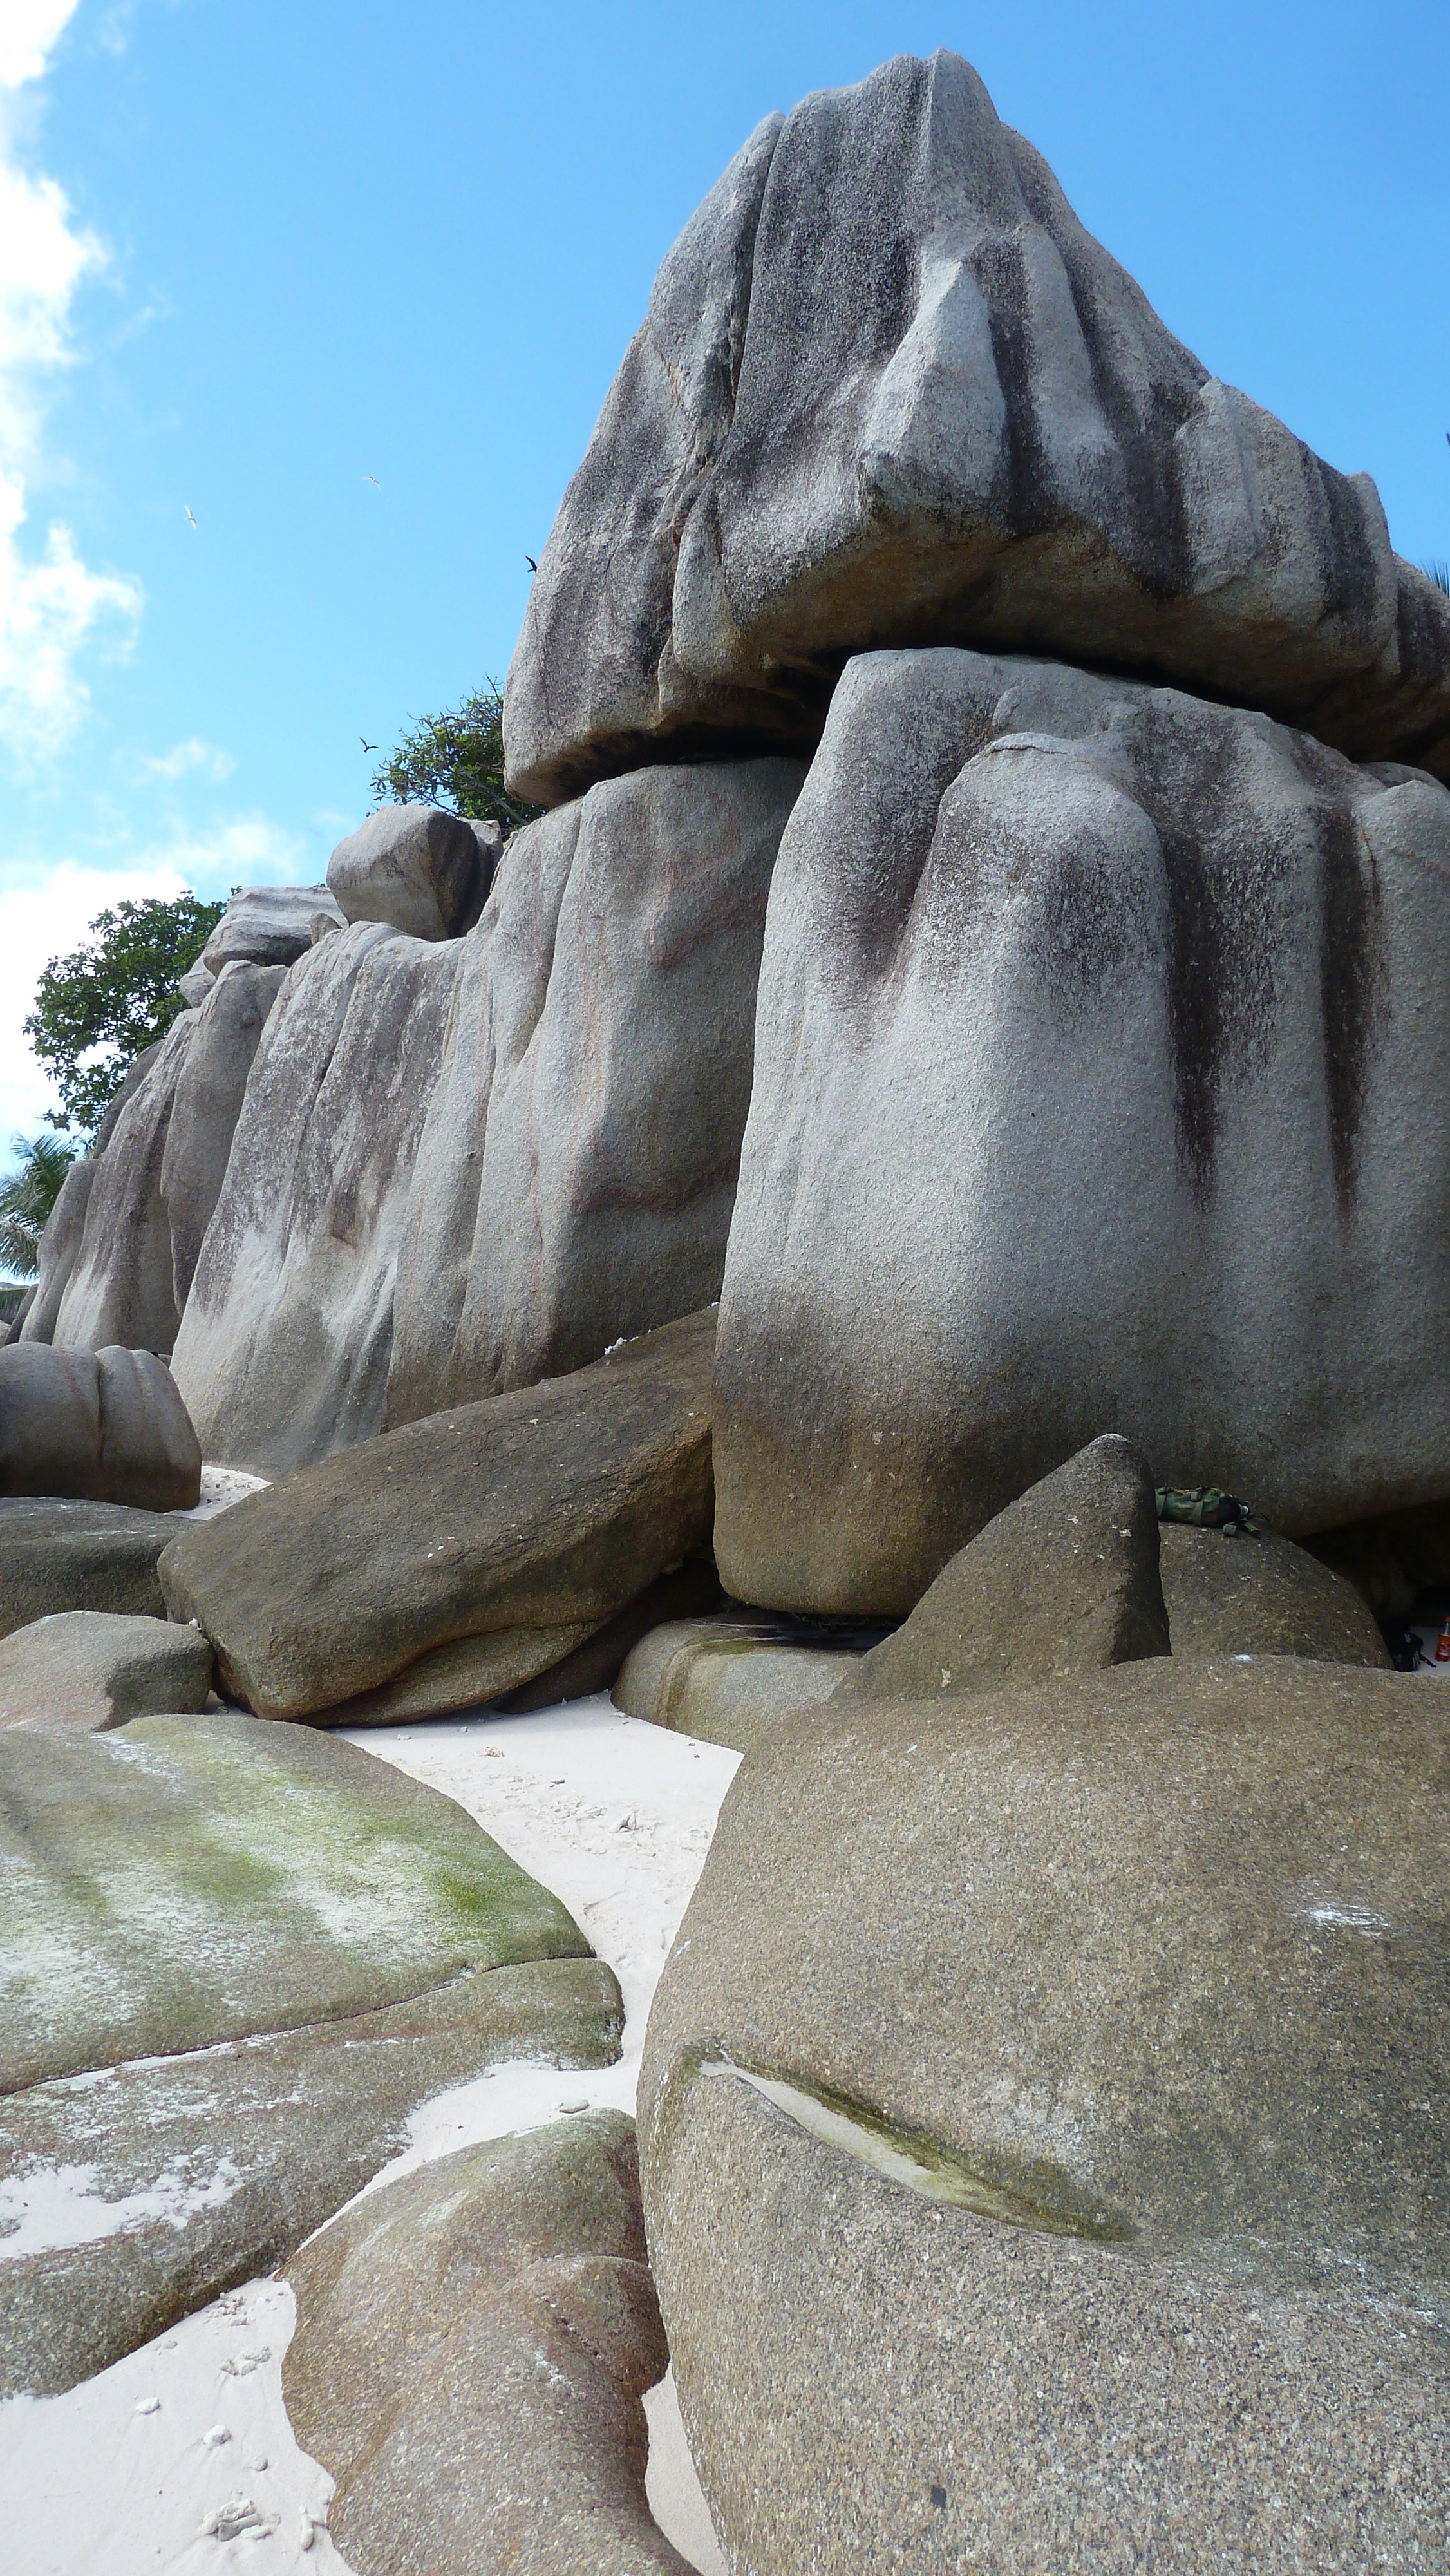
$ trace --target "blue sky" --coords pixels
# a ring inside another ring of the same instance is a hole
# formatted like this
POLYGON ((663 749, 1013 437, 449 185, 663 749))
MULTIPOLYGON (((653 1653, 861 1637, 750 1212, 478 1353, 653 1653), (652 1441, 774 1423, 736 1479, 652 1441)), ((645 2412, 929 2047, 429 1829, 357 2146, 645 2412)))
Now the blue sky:
POLYGON ((1446 317, 1450 10, 1425 5, 1060 5, 1058 0, 890 5, 498 6, 471 0, 0 0, 0 1138, 38 1119, 48 1096, 18 1031, 40 966, 113 894, 320 879, 332 843, 366 811, 372 743, 506 667, 536 556, 666 246, 758 117, 901 51, 953 46, 977 64, 1002 114, 1044 150, 1083 219, 1137 276, 1167 322, 1216 371, 1275 409, 1337 465, 1374 474, 1402 552, 1450 556, 1450 337, 1446 317))

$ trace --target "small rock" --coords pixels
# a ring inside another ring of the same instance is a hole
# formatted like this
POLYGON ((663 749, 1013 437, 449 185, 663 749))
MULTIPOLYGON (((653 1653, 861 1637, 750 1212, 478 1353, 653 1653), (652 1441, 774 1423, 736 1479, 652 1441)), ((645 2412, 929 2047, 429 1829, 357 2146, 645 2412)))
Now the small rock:
POLYGON ((40 1723, 67 1729, 103 1731, 153 1713, 190 1714, 205 1710, 213 1676, 211 1645, 196 1628, 161 1619, 82 1610, 52 1614, 0 1639, 0 1727, 40 1723))
POLYGON ((1170 1652, 1169 1630, 1159 1575, 1159 1534, 1151 1469, 1135 1444, 1106 1434, 1020 1497, 954 1556, 898 1630, 858 1662, 839 1688, 841 1701, 953 1695, 1101 1669, 1170 1652))

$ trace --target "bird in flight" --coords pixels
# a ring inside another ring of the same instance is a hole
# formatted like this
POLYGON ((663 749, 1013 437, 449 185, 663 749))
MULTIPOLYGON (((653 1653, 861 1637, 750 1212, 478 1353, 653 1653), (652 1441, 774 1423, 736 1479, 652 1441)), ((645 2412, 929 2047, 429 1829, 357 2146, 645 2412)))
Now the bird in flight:
POLYGON ((198 523, 189 505, 183 504, 185 516, 193 530, 198 530, 198 523))
POLYGON ((537 565, 536 560, 526 554, 524 559, 533 573, 537 572, 537 565))
POLYGON ((365 474, 362 479, 376 488, 380 490, 381 486, 378 478, 370 474, 365 474))
POLYGON ((364 738, 360 737, 364 753, 366 754, 371 752, 379 747, 376 743, 370 743, 364 738))

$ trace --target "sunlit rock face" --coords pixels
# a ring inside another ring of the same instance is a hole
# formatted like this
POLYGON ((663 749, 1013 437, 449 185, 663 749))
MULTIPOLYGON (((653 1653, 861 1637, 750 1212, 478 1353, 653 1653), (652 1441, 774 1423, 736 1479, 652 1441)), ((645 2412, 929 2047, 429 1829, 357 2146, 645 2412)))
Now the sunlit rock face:
POLYGON ((1442 1319, 1450 1289, 1450 793, 1419 770, 1365 769, 1265 717, 1048 663, 940 650, 863 656, 848 668, 775 866, 761 975, 754 1084, 721 1301, 716 1404, 717 1558, 728 1591, 772 1608, 874 1614, 908 1611, 950 1556, 1010 1500, 1105 1429, 1137 1441, 1158 1480, 1241 1492, 1292 1535, 1435 1498, 1450 1454, 1450 1391, 1442 1319))
POLYGON ((900 55, 851 88, 815 93, 753 133, 671 249, 543 554, 506 690, 510 787, 551 804, 643 759, 814 742, 833 681, 852 652, 892 643, 968 642, 1150 673, 1293 720, 1354 756, 1450 766, 1450 600, 1393 552, 1374 483, 1336 471, 1246 395, 1214 378, 1161 322, 1134 281, 1083 228, 1038 152, 999 121, 979 77, 960 57, 942 51, 926 61, 900 55))
POLYGON ((752 1076, 756 991, 769 890, 780 837, 805 774, 796 760, 766 759, 651 768, 611 781, 511 839, 483 916, 464 943, 436 1086, 419 1139, 400 1246, 388 1406, 390 1425, 588 1364, 612 1345, 711 1303, 719 1294, 752 1076))

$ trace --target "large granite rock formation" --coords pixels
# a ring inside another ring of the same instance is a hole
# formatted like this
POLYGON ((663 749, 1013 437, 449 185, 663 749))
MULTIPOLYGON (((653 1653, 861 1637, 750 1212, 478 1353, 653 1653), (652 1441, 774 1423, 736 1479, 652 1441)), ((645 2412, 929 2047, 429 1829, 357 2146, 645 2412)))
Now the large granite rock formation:
POLYGON ((14 1336, 17 1341, 51 1342, 61 1301, 83 1239, 85 1219, 96 1168, 93 1155, 76 1160, 67 1173, 48 1218, 38 1246, 36 1282, 14 1336))
POLYGON ((956 642, 1125 667, 1271 711, 1359 758, 1395 756, 1450 771, 1450 600, 1393 552, 1375 485, 1328 466, 1270 414, 1210 374, 1163 326, 1134 282, 1084 230, 1034 147, 1000 124, 977 74, 942 51, 927 62, 899 56, 851 88, 818 92, 757 128, 671 250, 542 557, 507 684, 505 734, 514 791, 551 803, 661 750, 809 744, 844 660, 877 645, 956 642))
POLYGON ((232 1715, 144 1718, 117 1732, 87 1736, 0 1729, 0 1866, 7 1892, 7 1937, 0 1955, 0 2173, 11 2236, 0 2271, 0 2394, 61 2389, 103 2367, 218 2291, 282 2261, 404 2144, 409 2113, 432 2095, 512 2056, 594 2067, 616 2058, 622 2017, 618 1986, 563 1907, 448 1799, 338 1739, 232 1715))
POLYGON ((334 848, 327 871, 329 892, 348 921, 377 920, 411 936, 431 940, 461 936, 475 924, 489 889, 491 874, 480 833, 470 821, 438 806, 411 803, 382 807, 334 848))
POLYGON ((393 1285, 413 1164, 433 1083, 462 944, 424 942, 366 921, 325 936, 288 973, 256 1056, 223 1181, 175 1342, 174 1369, 209 1457, 274 1476, 381 1431, 392 1337, 393 1285))
POLYGON ((40 1241, 36 1288, 15 1339, 51 1342, 61 1301, 81 1247, 97 1161, 107 1149, 124 1108, 147 1078, 164 1042, 157 1040, 134 1060, 110 1101, 91 1143, 89 1155, 77 1161, 67 1174, 40 1241))
POLYGON ((771 869, 803 772, 796 762, 768 760, 648 770, 601 786, 572 807, 528 826, 510 840, 489 904, 466 944, 438 1082, 419 1145, 400 1258, 387 1416, 391 1424, 586 1364, 615 1342, 697 1309, 718 1295, 751 1080, 756 987, 771 869))
POLYGON ((1364 769, 1264 717, 1055 665, 942 650, 862 656, 847 671, 775 869, 761 978, 755 1080, 722 1297, 717 1376, 717 1558, 728 1591, 778 1608, 908 1611, 949 1556, 1008 1501, 1109 1424, 1140 1443, 1163 1482, 1227 1486, 1292 1535, 1442 1495, 1450 1448, 1450 1381, 1441 1326, 1450 1273, 1450 793, 1418 770, 1364 769))
POLYGON ((1406 1677, 1279 1658, 1251 1664, 1156 1660, 1032 1691, 829 1708, 777 1727, 745 1755, 650 2014, 638 2126, 649 2245, 691 2449, 730 2564, 756 2576, 998 2570, 1006 2576, 1148 2565, 1349 2571, 1434 2560, 1450 2502, 1450 2190, 1443 2024, 1450 1959, 1450 1752, 1434 1689, 1406 1677))
POLYGON ((200 1497, 202 1455, 193 1426, 165 1363, 147 1350, 68 1351, 21 1343, 0 1349, 0 1495, 56 1497, 121 1504, 155 1514, 194 1509, 200 1497))
POLYGON ((184 1010, 172 1024, 141 1079, 126 1099, 107 1143, 93 1159, 80 1236, 46 1334, 38 1327, 26 1337, 82 1351, 118 1344, 168 1354, 174 1347, 178 1326, 171 1233, 161 1174, 178 1087, 200 1027, 200 1011, 184 1010))
POLYGON ((174 1346, 205 1233, 219 1195, 253 1059, 286 969, 238 960, 224 963, 199 1006, 181 1013, 159 1046, 138 1062, 97 1136, 91 1159, 72 1171, 48 1228, 45 1249, 55 1240, 27 1337, 90 1350, 118 1341, 169 1353, 174 1346))
POLYGON ((287 969, 234 960, 225 964, 199 1011, 195 1033, 178 1076, 161 1165, 160 1188, 170 1235, 173 1295, 178 1317, 184 1314, 205 1234, 219 1198, 253 1060, 287 969))
POLYGON ((300 1471, 195 1528, 164 1551, 158 1571, 171 1616, 195 1619, 213 1642, 227 1690, 260 1714, 356 1725, 445 1712, 511 1691, 573 1652, 663 1573, 708 1545, 711 1518, 710 1379, 715 1323, 713 1309, 641 1337, 585 1370, 491 1400, 430 1416, 300 1471))
POLYGON ((618 2111, 602 2111, 463 2151, 403 2178, 334 2221, 291 2266, 299 2323, 284 2362, 284 2392, 294 2432, 336 2479, 328 2535, 353 2566, 371 2570, 447 2569, 450 2576, 495 2576, 505 2566, 555 2576, 689 2576, 689 2563, 663 2538, 645 2502, 647 2430, 641 2395, 662 2377, 668 2356, 646 2259, 632 2121, 618 2111))

